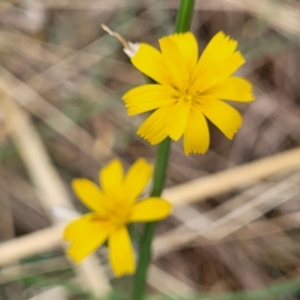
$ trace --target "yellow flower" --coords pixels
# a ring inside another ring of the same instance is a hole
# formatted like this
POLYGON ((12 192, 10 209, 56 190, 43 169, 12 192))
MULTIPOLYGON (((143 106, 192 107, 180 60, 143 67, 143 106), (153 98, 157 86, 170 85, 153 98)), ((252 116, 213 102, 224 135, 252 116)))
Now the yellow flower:
POLYGON ((127 224, 133 222, 147 222, 160 220, 168 216, 171 211, 171 204, 162 198, 152 197, 139 201, 136 200, 142 192, 147 184, 152 174, 152 166, 143 159, 138 159, 131 167, 125 176, 120 160, 115 159, 100 171, 99 177, 102 189, 88 179, 77 179, 73 180, 72 185, 75 193, 78 197, 87 207, 93 211, 71 222, 66 228, 64 234, 64 239, 71 242, 71 244, 67 251, 68 255, 77 263, 81 261, 87 256, 94 251, 108 239, 109 255, 110 264, 116 276, 133 273, 135 269, 134 253, 129 234, 127 228, 127 224))
POLYGON ((131 58, 133 65, 139 70, 154 80, 158 84, 147 84, 130 89, 123 97, 129 116, 155 110, 142 124, 136 133, 154 145, 159 143, 168 136, 175 141, 179 140, 183 135, 184 150, 187 155, 191 153, 205 153, 209 146, 210 138, 207 119, 219 128, 227 138, 232 139, 242 123, 242 119, 238 111, 222 100, 229 100, 241 102, 248 102, 254 100, 251 83, 244 79, 232 75, 245 61, 241 53, 236 50, 238 42, 221 32, 217 33, 211 40, 198 60, 198 46, 195 36, 190 32, 180 34, 174 34, 161 38, 159 42, 161 52, 150 45, 143 43, 136 45, 128 43, 128 49, 123 49, 131 58))

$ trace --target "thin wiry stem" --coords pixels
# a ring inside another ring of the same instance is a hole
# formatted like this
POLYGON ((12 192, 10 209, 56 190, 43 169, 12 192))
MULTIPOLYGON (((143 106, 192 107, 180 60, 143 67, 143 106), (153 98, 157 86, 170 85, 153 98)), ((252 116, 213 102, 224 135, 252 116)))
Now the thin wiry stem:
MULTIPOLYGON (((133 287, 131 300, 141 300, 143 297, 145 289, 147 275, 147 271, 151 260, 151 247, 155 231, 156 222, 151 222, 146 224, 144 230, 142 238, 141 237, 140 256, 138 262, 137 270, 134 277, 133 287)), ((153 180, 153 187, 151 196, 160 196, 163 190, 166 176, 166 171, 168 163, 171 142, 170 138, 167 138, 158 145, 153 180)), ((194 0, 181 0, 177 16, 175 28, 175 33, 182 33, 189 30, 192 18, 194 5, 194 0)))

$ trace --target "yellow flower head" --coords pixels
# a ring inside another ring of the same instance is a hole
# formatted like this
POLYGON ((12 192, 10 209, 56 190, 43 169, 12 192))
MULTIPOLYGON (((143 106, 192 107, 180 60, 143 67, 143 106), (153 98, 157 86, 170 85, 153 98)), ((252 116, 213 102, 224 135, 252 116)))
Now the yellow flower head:
POLYGON ((64 234, 64 239, 71 242, 70 246, 67 251, 68 255, 76 262, 80 262, 87 256, 94 251, 108 239, 109 255, 110 264, 116 276, 133 273, 135 270, 135 264, 133 248, 127 228, 127 224, 133 222, 141 222, 156 221, 167 217, 171 211, 171 204, 162 198, 152 197, 140 201, 136 201, 139 196, 147 184, 152 174, 152 166, 143 159, 137 160, 131 167, 125 176, 120 160, 115 159, 100 171, 99 177, 102 189, 88 179, 75 179, 72 183, 74 191, 78 198, 93 211, 71 222, 66 228, 64 234))
POLYGON ((198 46, 195 36, 190 32, 180 34, 174 34, 161 38, 159 42, 161 52, 150 45, 143 43, 136 45, 129 44, 130 48, 123 50, 129 55, 134 66, 142 72, 154 80, 158 84, 147 84, 132 89, 123 96, 129 116, 155 110, 140 126, 137 133, 154 145, 159 143, 167 137, 177 141, 183 136, 184 142, 184 150, 187 155, 191 153, 205 153, 209 147, 210 137, 206 118, 216 125, 224 134, 227 138, 232 139, 242 123, 242 119, 238 111, 224 101, 229 100, 243 102, 253 101, 252 86, 247 80, 232 75, 245 61, 240 52, 236 51, 237 42, 222 32, 216 33, 198 59, 198 46))

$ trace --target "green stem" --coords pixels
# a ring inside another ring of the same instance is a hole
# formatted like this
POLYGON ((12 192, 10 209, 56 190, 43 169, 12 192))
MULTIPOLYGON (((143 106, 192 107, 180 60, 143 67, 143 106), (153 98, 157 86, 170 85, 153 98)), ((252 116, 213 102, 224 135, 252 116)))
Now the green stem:
MULTIPOLYGON (((151 246, 155 231, 156 222, 150 222, 145 224, 145 226, 141 241, 140 251, 140 255, 136 272, 134 278, 132 295, 130 300, 140 300, 143 298, 146 282, 147 272, 151 259, 151 246)), ((154 197, 159 197, 163 191, 165 180, 171 142, 170 138, 167 138, 158 145, 153 180, 153 186, 151 196, 154 197)), ((190 27, 194 5, 194 0, 181 0, 176 21, 175 32, 180 33, 188 31, 190 27)))
MULTIPOLYGON (((146 281, 147 271, 151 258, 151 246, 156 226, 156 222, 150 222, 145 225, 143 234, 141 240, 140 255, 137 268, 134 279, 133 291, 131 299, 134 300, 138 300, 142 299, 144 292, 146 281)), ((153 178, 153 186, 151 196, 156 197, 160 196, 162 192, 164 185, 167 166, 171 141, 168 137, 158 145, 156 160, 153 178)))
POLYGON ((194 0, 181 0, 176 19, 175 32, 178 33, 183 33, 190 30, 191 23, 193 14, 194 6, 194 0))
POLYGON ((170 138, 166 138, 164 141, 159 144, 157 149, 155 167, 153 177, 153 185, 151 195, 151 197, 159 197, 161 194, 163 190, 166 176, 166 170, 168 162, 170 148, 171 142, 170 138))

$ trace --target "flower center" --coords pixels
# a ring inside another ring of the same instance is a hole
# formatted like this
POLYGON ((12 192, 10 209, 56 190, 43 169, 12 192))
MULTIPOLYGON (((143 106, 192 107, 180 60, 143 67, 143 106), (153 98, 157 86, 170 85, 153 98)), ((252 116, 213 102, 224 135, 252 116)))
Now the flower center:
POLYGON ((191 95, 187 94, 183 96, 185 97, 184 98, 185 102, 191 102, 193 98, 191 95))
POLYGON ((110 221, 112 225, 114 225, 118 227, 120 226, 124 226, 127 223, 130 216, 130 213, 131 211, 129 207, 125 207, 124 205, 116 205, 118 206, 114 206, 109 213, 109 221, 110 221))
POLYGON ((126 203, 126 201, 121 201, 123 202, 117 201, 113 201, 110 203, 114 205, 110 206, 105 213, 105 214, 98 215, 93 219, 96 221, 108 223, 110 227, 115 228, 115 229, 126 225, 128 222, 131 212, 131 206, 126 203))
POLYGON ((187 104, 191 104, 193 102, 194 98, 192 95, 185 92, 186 93, 182 93, 180 96, 179 94, 178 101, 182 101, 187 104))
POLYGON ((126 201, 112 201, 112 206, 108 209, 107 214, 107 220, 112 226, 116 227, 120 227, 125 226, 128 222, 131 212, 131 208, 126 201))

